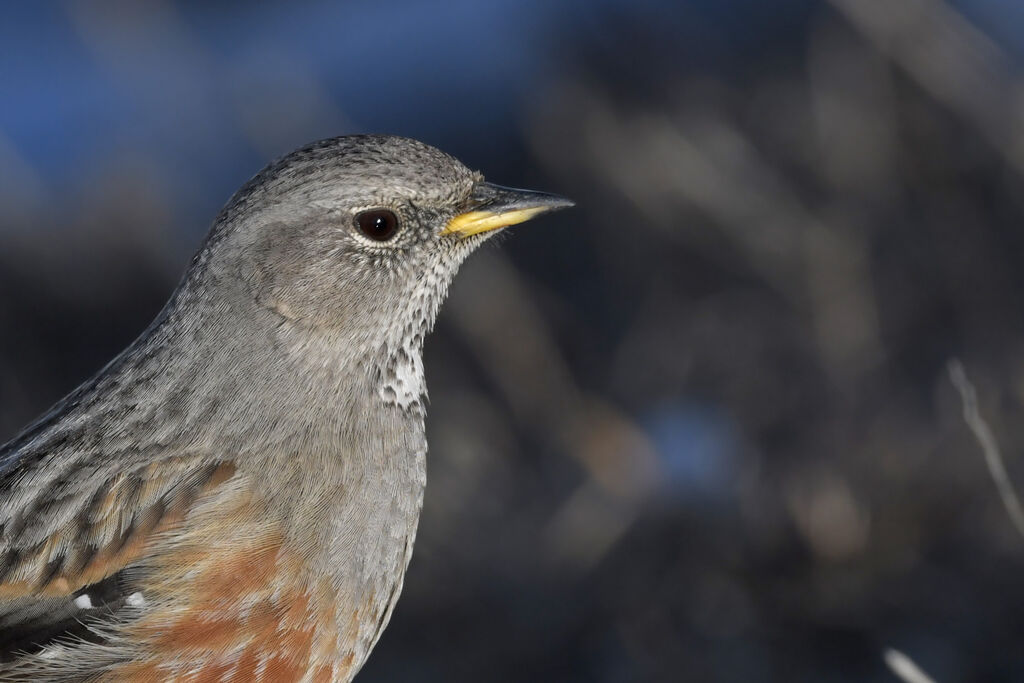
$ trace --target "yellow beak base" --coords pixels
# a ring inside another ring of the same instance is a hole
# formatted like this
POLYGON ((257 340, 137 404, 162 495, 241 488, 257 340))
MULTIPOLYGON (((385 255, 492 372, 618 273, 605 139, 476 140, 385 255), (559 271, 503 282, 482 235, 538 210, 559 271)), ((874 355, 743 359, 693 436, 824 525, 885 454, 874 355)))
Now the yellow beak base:
POLYGON ((442 230, 440 234, 464 238, 521 223, 531 219, 540 214, 573 206, 573 201, 556 195, 538 192, 508 188, 480 181, 474 188, 468 202, 467 210, 453 217, 442 230))
POLYGON ((451 219, 444 229, 441 234, 452 234, 465 237, 521 223, 526 221, 547 210, 541 206, 527 209, 520 209, 496 213, 487 211, 471 211, 458 215, 451 219))

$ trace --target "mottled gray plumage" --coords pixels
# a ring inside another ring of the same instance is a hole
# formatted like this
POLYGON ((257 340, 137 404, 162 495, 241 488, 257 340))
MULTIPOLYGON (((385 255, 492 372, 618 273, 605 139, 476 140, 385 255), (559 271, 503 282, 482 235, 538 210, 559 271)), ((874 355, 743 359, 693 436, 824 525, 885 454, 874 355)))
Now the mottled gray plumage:
POLYGON ((225 661, 235 669, 215 680, 288 679, 280 671, 312 676, 316 665, 333 680, 347 681, 359 670, 390 617, 410 558, 425 484, 424 385, 420 350, 462 259, 496 231, 445 235, 445 225, 467 211, 552 210, 570 203, 550 196, 501 190, 436 149, 409 139, 359 135, 316 142, 270 165, 240 190, 224 209, 169 302, 148 330, 110 364, 0 451, 0 663, 0 680, 127 680, 153 671, 173 680, 183 657, 198 667, 225 661), (278 633, 307 634, 303 620, 320 619, 303 665, 289 669, 266 648, 256 651, 255 618, 260 609, 276 614, 305 599, 318 608, 277 626, 278 633), (176 628, 189 629, 189 618, 222 622, 249 635, 210 654, 189 636, 167 644, 176 628), (230 604, 191 597, 192 584, 231 571, 247 589, 230 604), (364 210, 387 208, 399 216, 399 231, 385 243, 363 235, 353 217, 364 210), (275 568, 271 578, 252 579, 268 562, 275 568), (240 674, 251 658, 256 676, 240 674), (181 618, 181 604, 196 613, 181 618))

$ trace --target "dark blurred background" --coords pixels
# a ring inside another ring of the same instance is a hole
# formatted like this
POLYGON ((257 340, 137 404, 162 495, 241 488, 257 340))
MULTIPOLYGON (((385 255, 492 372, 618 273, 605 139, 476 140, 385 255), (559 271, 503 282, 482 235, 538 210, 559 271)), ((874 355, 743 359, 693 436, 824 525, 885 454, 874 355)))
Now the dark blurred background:
POLYGON ((1024 6, 1007 0, 701 0, 293 1, 76 1, 0 3, 0 440, 5 439, 120 351, 157 313, 222 202, 268 160, 313 139, 358 131, 403 134, 437 145, 501 183, 565 193, 578 208, 522 227, 466 264, 425 352, 431 394, 429 483, 419 540, 402 601, 360 681, 898 681, 882 660, 887 647, 903 652, 938 681, 1024 681, 1024 541, 1005 512, 946 371, 949 358, 960 357, 1005 455, 1010 479, 1024 488, 1024 6))

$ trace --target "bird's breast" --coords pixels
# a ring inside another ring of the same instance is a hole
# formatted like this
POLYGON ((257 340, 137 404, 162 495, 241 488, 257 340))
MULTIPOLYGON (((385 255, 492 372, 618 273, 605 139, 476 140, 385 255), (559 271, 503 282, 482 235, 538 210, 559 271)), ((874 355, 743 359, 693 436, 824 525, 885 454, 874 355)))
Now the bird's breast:
POLYGON ((336 626, 342 646, 337 650, 343 660, 339 665, 351 665, 353 674, 362 666, 389 621, 403 584, 405 572, 411 558, 425 487, 425 448, 413 453, 397 451, 389 454, 389 461, 371 469, 366 476, 352 482, 348 490, 340 491, 330 521, 330 534, 322 561, 324 574, 335 592, 336 626))
POLYGON ((283 499, 244 466, 209 497, 198 503, 177 533, 162 539, 149 563, 141 590, 146 603, 122 634, 145 653, 111 671, 111 680, 185 680, 199 670, 206 680, 292 681, 349 681, 359 671, 392 615, 412 551, 424 487, 424 453, 396 454, 406 460, 402 467, 386 466, 376 459, 361 472, 349 468, 340 482, 329 474, 301 481, 283 477, 283 486, 303 487, 301 496, 283 499))

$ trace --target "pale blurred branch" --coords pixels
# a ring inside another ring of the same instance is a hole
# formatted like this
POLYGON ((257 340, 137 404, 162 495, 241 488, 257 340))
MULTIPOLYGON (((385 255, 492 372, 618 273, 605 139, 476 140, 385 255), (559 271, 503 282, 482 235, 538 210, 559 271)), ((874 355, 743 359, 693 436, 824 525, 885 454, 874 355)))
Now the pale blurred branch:
POLYGON ((916 663, 903 653, 893 648, 887 648, 884 652, 884 660, 891 671, 899 678, 906 683, 936 683, 934 679, 924 672, 916 663))
POLYGON ((1016 529, 1024 536, 1024 511, 1007 473, 998 443, 991 429, 979 412, 976 391, 966 374, 963 364, 955 358, 948 363, 948 370, 951 381, 959 393, 962 401, 964 418, 982 449, 988 469, 996 485, 1004 506, 1016 529))
POLYGON ((861 34, 937 100, 972 124, 1019 172, 1024 172, 1024 147, 1020 135, 1024 122, 1020 96, 1021 87, 1010 61, 994 42, 952 7, 938 0, 831 0, 831 5, 861 34))
POLYGON ((550 523, 546 536, 552 552, 584 569, 598 563, 636 520, 636 510, 657 487, 663 476, 655 446, 643 430, 631 417, 600 396, 589 394, 577 383, 553 333, 533 299, 524 276, 499 251, 481 254, 465 267, 461 280, 471 284, 454 288, 448 307, 449 317, 457 331, 466 337, 482 368, 492 377, 515 419, 545 435, 581 466, 588 476, 565 501, 550 523))

